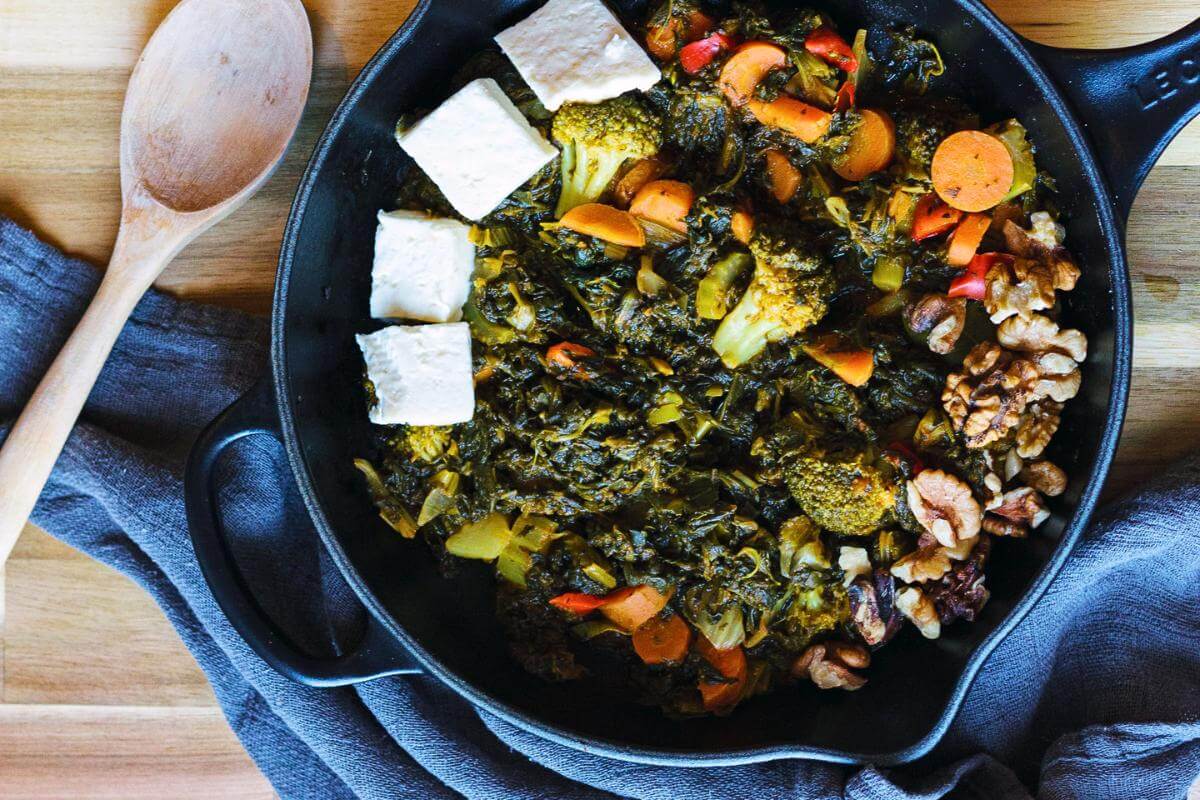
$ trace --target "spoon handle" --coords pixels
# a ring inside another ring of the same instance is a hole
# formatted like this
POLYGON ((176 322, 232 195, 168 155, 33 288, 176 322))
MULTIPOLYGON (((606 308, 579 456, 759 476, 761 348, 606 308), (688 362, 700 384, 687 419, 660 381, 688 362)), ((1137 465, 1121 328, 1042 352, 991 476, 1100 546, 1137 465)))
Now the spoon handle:
POLYGON ((4 564, 25 524, 82 409, 120 333, 135 306, 162 268, 178 249, 171 237, 145 233, 149 226, 127 218, 122 225, 111 263, 88 309, 46 373, 0 449, 0 567, 4 564))

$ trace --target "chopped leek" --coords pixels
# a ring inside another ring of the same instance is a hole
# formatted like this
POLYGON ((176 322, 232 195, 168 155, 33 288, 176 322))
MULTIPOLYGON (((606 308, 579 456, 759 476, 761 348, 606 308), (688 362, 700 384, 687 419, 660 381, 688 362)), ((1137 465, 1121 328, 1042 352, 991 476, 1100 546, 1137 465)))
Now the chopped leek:
POLYGON ((490 561, 496 559, 505 548, 511 539, 512 533, 504 515, 494 512, 478 522, 468 523, 445 541, 446 550, 452 554, 459 557, 490 561))

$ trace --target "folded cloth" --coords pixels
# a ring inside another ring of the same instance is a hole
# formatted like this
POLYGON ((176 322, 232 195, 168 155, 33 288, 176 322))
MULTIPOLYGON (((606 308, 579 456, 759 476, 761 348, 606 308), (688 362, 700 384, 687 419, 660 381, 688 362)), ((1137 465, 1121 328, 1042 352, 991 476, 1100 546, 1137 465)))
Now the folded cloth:
MULTIPOLYGON (((1181 799, 1200 768, 1200 460, 1171 469, 1156 485, 1108 510, 1092 528, 1040 603, 990 657, 946 739, 934 755, 902 769, 854 768, 794 760, 727 768, 686 769, 627 764, 552 744, 472 707, 429 676, 392 677, 341 689, 313 689, 288 681, 263 663, 229 625, 199 572, 186 529, 181 483, 182 461, 200 429, 265 373, 266 322, 226 310, 178 301, 153 292, 141 303, 120 339, 32 517, 52 534, 131 577, 153 596, 206 673, 232 729, 284 798, 743 798, 991 798, 1181 799)), ((272 441, 250 438, 229 455, 221 471, 221 500, 244 571, 264 604, 301 645, 331 653, 361 625, 361 610, 319 546, 291 484, 286 459, 272 441)), ((0 219, 0 420, 11 421, 79 316, 98 281, 94 268, 63 256, 12 223, 0 219)))

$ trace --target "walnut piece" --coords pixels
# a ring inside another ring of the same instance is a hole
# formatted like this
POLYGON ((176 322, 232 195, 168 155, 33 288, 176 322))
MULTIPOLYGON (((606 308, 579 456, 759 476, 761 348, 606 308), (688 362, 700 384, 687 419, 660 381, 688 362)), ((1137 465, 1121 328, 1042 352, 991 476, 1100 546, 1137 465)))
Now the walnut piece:
POLYGON ((980 540, 978 536, 959 540, 954 546, 941 548, 942 553, 951 559, 958 561, 967 559, 972 553, 980 540))
POLYGON ((1040 494, 1033 487, 1023 487, 1004 493, 1002 504, 991 510, 991 513, 1009 520, 1035 529, 1050 516, 1049 512, 1046 508, 1040 494))
POLYGON ((903 616, 911 620, 925 638, 932 639, 939 638, 941 631, 941 624, 935 605, 926 594, 916 587, 909 586, 898 591, 896 597, 896 607, 903 616))
POLYGON ((1049 248, 1053 249, 1062 245, 1065 239, 1066 231, 1064 226, 1056 222, 1048 212, 1043 211, 1030 214, 1031 227, 1027 233, 1029 238, 1049 248))
POLYGON ((997 340, 1004 346, 1013 350, 1032 353, 1054 352, 1066 355, 1077 362, 1081 362, 1086 358, 1087 342, 1085 335, 1074 329, 1062 330, 1056 322, 1042 314, 1034 314, 1027 318, 1013 317, 1006 320, 997 329, 997 340))
POLYGON ((1020 474, 1025 483, 1045 496, 1053 497, 1061 495, 1065 490, 1067 483, 1067 477, 1064 471, 1052 462, 1045 460, 1031 462, 1024 467, 1020 474))
POLYGON ((1036 219, 1035 216, 1030 218, 1034 225, 1034 232, 1028 232, 1010 220, 1005 222, 1003 229, 1008 251, 1019 258, 1031 260, 1042 264, 1047 272, 1052 278, 1055 290, 1072 291, 1081 274, 1068 251, 1060 245, 1061 240, 1057 235, 1058 231, 1054 230, 1055 245, 1050 245, 1047 240, 1051 237, 1046 236, 1045 220, 1036 219))
POLYGON ((1004 228, 1008 248, 1013 257, 995 260, 985 278, 985 290, 984 305, 995 324, 1015 315, 1029 317, 1033 312, 1054 307, 1056 290, 1069 291, 1076 285, 1080 272, 1065 249, 1059 247, 1051 248, 1031 237, 1027 232, 1011 221, 1005 221, 1004 228))
POLYGON ((1041 375, 1029 360, 1015 357, 994 343, 983 342, 971 350, 963 361, 964 372, 948 374, 942 397, 943 405, 955 428, 963 433, 968 447, 981 448, 999 440, 1018 424, 1041 375))
POLYGON ((1034 314, 1028 318, 1012 317, 1004 321, 997 330, 997 340, 1006 348, 1028 354, 1039 374, 1032 399, 1049 397, 1058 402, 1066 402, 1078 393, 1081 381, 1078 365, 1087 357, 1087 339, 1081 332, 1072 329, 1060 330, 1058 324, 1044 315, 1034 314))
POLYGON ((940 546, 934 546, 921 548, 900 558, 891 567, 891 574, 905 583, 919 583, 939 579, 949 571, 951 566, 949 557, 940 546))
POLYGON ((1012 538, 1025 538, 1029 532, 1029 527, 1004 518, 986 514, 982 522, 982 531, 995 536, 1002 536, 1012 538))
POLYGON ((1063 407, 1062 403, 1047 399, 1029 405, 1017 428, 1016 435, 1016 451, 1020 457, 1028 459, 1040 456, 1059 427, 1063 407))
POLYGON ((979 533, 981 522, 981 510, 968 485, 960 479, 941 470, 926 469, 907 483, 907 498, 911 511, 923 527, 936 538, 941 545, 951 547, 961 540, 973 538, 979 533))
POLYGON ((906 310, 908 327, 915 332, 928 335, 928 346, 933 353, 946 354, 952 351, 964 329, 967 306, 965 297, 952 298, 943 294, 932 293, 926 295, 906 310))
POLYGON ((844 547, 839 548, 838 567, 844 571, 843 584, 848 587, 858 576, 871 574, 872 568, 867 550, 860 547, 844 547))
POLYGON ((794 677, 808 677, 818 688, 825 689, 841 688, 851 691, 857 690, 867 683, 866 678, 851 671, 851 666, 864 667, 869 665, 870 657, 868 652, 860 646, 841 642, 829 642, 811 645, 793 662, 791 672, 794 677))

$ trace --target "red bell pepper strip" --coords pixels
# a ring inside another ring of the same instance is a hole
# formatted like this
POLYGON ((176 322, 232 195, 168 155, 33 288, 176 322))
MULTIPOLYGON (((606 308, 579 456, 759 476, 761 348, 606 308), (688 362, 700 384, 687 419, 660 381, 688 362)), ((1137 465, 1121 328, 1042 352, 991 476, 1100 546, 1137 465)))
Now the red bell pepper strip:
POLYGON ((988 272, 997 261, 1012 262, 1012 256, 1000 253, 983 253, 975 256, 965 270, 952 281, 947 294, 951 297, 962 297, 982 301, 986 292, 986 277, 988 272))
POLYGON ((899 441, 894 441, 888 445, 886 449, 897 453, 903 457, 910 465, 914 476, 925 470, 924 463, 911 447, 904 443, 899 441))
POLYGON ((554 597, 549 600, 550 604, 563 610, 582 616, 594 611, 604 605, 607 601, 606 597, 577 592, 568 592, 554 597))
POLYGON ((734 48, 736 44, 735 40, 725 33, 717 32, 705 38, 691 43, 683 47, 679 53, 679 60, 682 67, 687 74, 696 74, 709 65, 720 52, 726 51, 734 48))
POLYGON ((855 106, 856 100, 856 87, 854 81, 847 79, 838 90, 833 108, 834 112, 839 112, 844 111, 855 106))
POLYGON ((858 61, 850 45, 831 28, 822 25, 810 33, 805 42, 805 49, 814 55, 848 73, 852 74, 858 71, 858 61))

